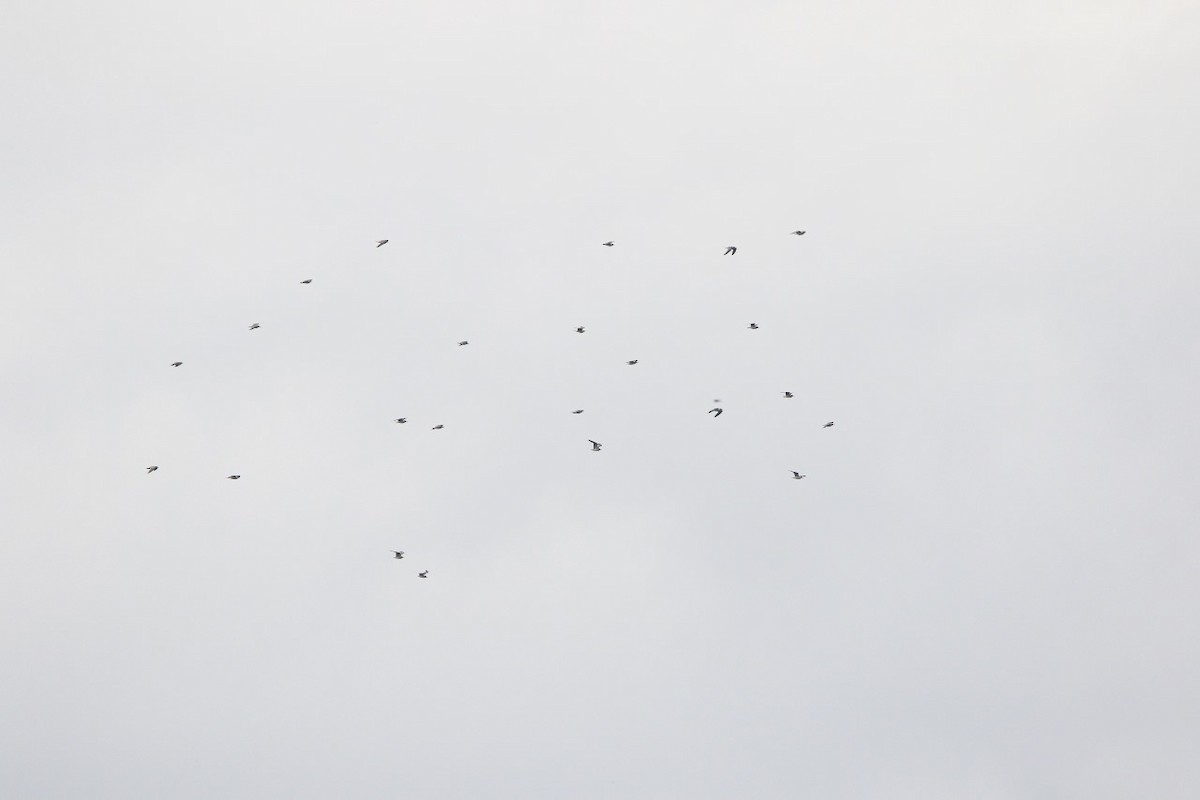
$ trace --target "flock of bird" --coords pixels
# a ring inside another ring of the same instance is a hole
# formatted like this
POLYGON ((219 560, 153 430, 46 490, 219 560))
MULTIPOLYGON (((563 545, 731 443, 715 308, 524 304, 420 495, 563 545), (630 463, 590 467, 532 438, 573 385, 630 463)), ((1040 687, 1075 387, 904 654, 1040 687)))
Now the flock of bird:
MULTIPOLYGON (((592 452, 600 452, 603 445, 595 440, 588 439, 592 452)), ((718 406, 711 409, 708 413, 713 415, 714 420, 724 413, 723 407, 718 406)), ((738 247, 734 246, 728 246, 722 255, 736 255, 738 247)), ((792 479, 797 480, 805 479, 806 475, 791 469, 792 479)), ((405 558, 405 552, 393 550, 393 558, 399 560, 405 558)), ((159 465, 146 466, 147 475, 158 471, 159 465)), ((388 239, 376 240, 375 248, 379 248, 389 243, 388 239)), ((782 391, 784 399, 794 399, 794 393, 790 391, 782 391)), ((416 573, 419 578, 424 579, 428 577, 428 569, 416 573)), ((406 424, 408 419, 400 416, 393 421, 399 424, 406 424)), ((238 474, 232 474, 225 477, 229 480, 239 480, 242 476, 238 474)), ((585 326, 579 326, 574 329, 577 334, 584 334, 586 330, 585 326)), ((183 365, 183 361, 174 361, 169 365, 175 369, 183 365)), ((751 330, 759 330, 759 324, 752 322, 747 326, 751 330)), ((260 323, 252 323, 249 327, 250 332, 261 327, 260 323)), ((803 230, 795 230, 790 235, 802 236, 807 232, 803 230)), ((639 363, 638 359, 632 359, 624 362, 628 365, 633 366, 639 363)), ((610 240, 601 244, 606 247, 615 247, 615 242, 610 240)), ((430 430, 443 430, 445 425, 439 423, 430 430)), ((307 285, 313 282, 312 278, 301 280, 300 284, 307 285)), ((468 339, 457 342, 459 347, 469 345, 468 339)), ((824 423, 823 428, 833 427, 835 423, 831 421, 824 423)), ((584 409, 575 409, 571 413, 576 415, 584 413, 584 409)))

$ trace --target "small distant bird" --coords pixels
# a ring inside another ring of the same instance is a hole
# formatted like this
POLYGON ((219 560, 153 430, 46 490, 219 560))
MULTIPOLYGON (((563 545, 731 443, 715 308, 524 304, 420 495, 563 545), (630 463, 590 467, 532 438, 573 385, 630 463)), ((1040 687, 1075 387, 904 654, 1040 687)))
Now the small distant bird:
POLYGON ((183 362, 179 361, 175 362, 172 362, 170 366, 175 367, 181 366, 183 362))
POLYGON ((834 423, 835 422, 831 421, 826 423, 823 426, 823 428, 829 428, 834 426, 834 423))
POLYGON ((468 340, 458 341, 458 346, 465 346, 469 344, 468 340))
POLYGON ((633 360, 626 361, 627 365, 636 365, 638 362, 637 358, 633 360))
POLYGON ((749 324, 748 328, 752 330, 756 330, 760 328, 759 327, 755 322, 754 324, 753 322, 749 324))
POLYGON ((577 333, 581 333, 579 334, 585 333, 585 328, 584 326, 580 326, 575 329, 576 334, 577 333))
POLYGON ((609 241, 601 244, 604 246, 610 247, 614 246, 614 241, 609 241))
POLYGON ((788 398, 789 399, 794 397, 793 393, 789 391, 786 391, 782 392, 784 398, 788 398))
POLYGON ((712 409, 707 413, 713 414, 715 412, 714 418, 719 417, 723 413, 723 409, 719 407, 712 409))
POLYGON ((155 471, 160 467, 157 466, 150 466, 146 468, 148 473, 149 474, 155 471))
POLYGON ((807 232, 803 230, 792 231, 792 235, 802 236, 807 232))
POLYGON ((584 413, 584 409, 579 409, 571 412, 572 414, 576 414, 576 415, 584 413))
POLYGON ((435 426, 430 430, 439 430, 444 428, 444 424, 439 424, 435 426))
POLYGON ((418 577, 421 578, 427 578, 428 576, 428 570, 426 570, 419 573, 418 572, 418 577))
POLYGON ((798 472, 793 470, 792 472, 793 478, 797 480, 802 479, 806 477, 806 475, 798 473, 798 472))
POLYGON ((384 240, 377 240, 377 248, 382 246, 386 244, 390 240, 386 239, 382 239, 384 240))
POLYGON ((738 248, 734 246, 729 246, 723 255, 727 255, 736 254, 738 248))
POLYGON ((404 557, 404 552, 402 551, 392 551, 394 554, 394 558, 397 559, 403 559, 404 557))
POLYGON ((593 440, 588 440, 592 445, 592 451, 600 451, 602 446, 601 444, 593 440))
POLYGON ((260 324, 256 323, 253 324, 249 326, 249 330, 252 330, 260 328, 260 324))
POLYGON ((241 476, 237 474, 233 474, 235 475, 231 475, 227 476, 227 479, 234 480, 239 480, 241 476))
POLYGON ((311 278, 309 279, 303 280, 299 283, 304 284, 309 284, 313 283, 311 278))
POLYGON ((407 418, 398 418, 394 420, 396 423, 403 424, 407 422, 407 418))

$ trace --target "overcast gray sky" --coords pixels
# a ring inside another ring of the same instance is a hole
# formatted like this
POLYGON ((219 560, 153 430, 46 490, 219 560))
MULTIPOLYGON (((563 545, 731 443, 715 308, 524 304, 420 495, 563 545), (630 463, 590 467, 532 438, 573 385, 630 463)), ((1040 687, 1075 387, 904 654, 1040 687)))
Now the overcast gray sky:
POLYGON ((6 798, 879 798, 883 800, 1195 798, 1200 792, 1198 309, 1200 7, 1194 2, 173 2, 17 2, 0 20, 0 104, 0 443, 0 795, 6 798))

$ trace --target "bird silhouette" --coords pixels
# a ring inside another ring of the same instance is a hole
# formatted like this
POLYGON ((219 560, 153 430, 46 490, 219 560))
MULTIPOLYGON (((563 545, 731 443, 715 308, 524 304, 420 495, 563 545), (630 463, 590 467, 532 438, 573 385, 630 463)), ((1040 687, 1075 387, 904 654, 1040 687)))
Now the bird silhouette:
POLYGON ((754 324, 753 322, 749 324, 748 328, 752 330, 756 330, 760 328, 759 327, 755 322, 754 324))
POLYGON ((626 361, 627 365, 636 365, 638 362, 637 358, 633 360, 626 361))
POLYGON ((585 333, 585 328, 584 326, 580 326, 575 329, 576 334, 577 333, 581 333, 579 334, 585 333))
POLYGON ((402 551, 390 551, 394 553, 394 558, 397 559, 403 559, 404 557, 404 552, 402 551))
POLYGON ((802 479, 806 477, 806 475, 801 474, 796 471, 793 470, 792 473, 794 479, 798 480, 802 479))
POLYGON ((237 474, 233 474, 235 475, 231 475, 227 476, 227 479, 234 480, 239 480, 241 476, 237 474))
POLYGON ((403 424, 407 422, 407 419, 402 417, 403 418, 397 418, 394 420, 396 423, 403 424))
POLYGON ((458 346, 465 346, 469 344, 468 340, 463 340, 458 342, 458 346))
POLYGON ((792 232, 792 235, 802 236, 807 232, 803 230, 797 230, 792 232))
POLYGON ((418 572, 418 577, 423 579, 428 577, 428 570, 426 570, 419 573, 418 572))
POLYGON ((172 362, 171 367, 176 367, 181 366, 183 362, 179 361, 175 362, 172 362))
POLYGON ((439 430, 444 428, 444 424, 439 424, 432 427, 431 430, 439 430))
POLYGON ((734 246, 729 246, 723 255, 727 255, 736 254, 738 248, 734 246))
POLYGON ((613 241, 609 241, 601 244, 604 246, 609 247, 615 246, 613 241))
POLYGON ((715 412, 714 418, 719 417, 723 413, 723 409, 719 407, 712 409, 707 413, 711 414, 715 412))
POLYGON ((600 451, 602 446, 601 444, 593 440, 588 440, 592 445, 592 451, 600 451))
POLYGON ((579 409, 571 412, 572 414, 576 414, 576 415, 584 413, 584 409, 579 409))
POLYGON ((147 469, 147 473, 149 474, 155 471, 160 467, 157 466, 150 466, 145 469, 147 469))
POLYGON ((831 421, 826 423, 821 427, 825 428, 829 428, 834 426, 834 423, 835 422, 831 421))
POLYGON ((253 324, 249 326, 249 330, 254 330, 260 328, 260 324, 256 323, 253 324))
POLYGON ((789 391, 786 391, 782 392, 784 398, 789 398, 789 399, 794 397, 793 393, 789 391))
POLYGON ((386 244, 390 240, 386 239, 382 239, 384 240, 377 240, 377 248, 382 246, 386 244))
POLYGON ((309 284, 313 283, 311 278, 309 279, 303 280, 299 283, 304 284, 309 284))

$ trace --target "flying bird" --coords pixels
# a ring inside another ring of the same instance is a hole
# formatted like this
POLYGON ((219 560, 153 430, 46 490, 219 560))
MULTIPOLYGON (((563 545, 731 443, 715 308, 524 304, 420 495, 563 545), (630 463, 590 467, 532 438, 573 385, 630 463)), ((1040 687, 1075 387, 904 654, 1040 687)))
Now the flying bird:
POLYGON ((615 246, 613 241, 609 241, 601 244, 604 246, 609 247, 615 246))
POLYGON ((397 559, 403 559, 404 555, 404 551, 390 551, 394 553, 394 558, 397 559))
POLYGON ((794 397, 793 393, 789 391, 786 391, 782 392, 784 398, 788 398, 789 399, 794 397))
POLYGON ((727 255, 736 254, 738 248, 734 246, 729 246, 723 255, 727 255))
POLYGON ((588 440, 592 445, 592 451, 600 451, 602 446, 601 444, 593 440, 588 440))
POLYGON ((806 475, 798 473, 798 472, 793 470, 792 472, 793 478, 797 480, 802 479, 806 477, 806 475))
POLYGON ((579 334, 585 333, 585 328, 584 326, 580 326, 575 329, 576 334, 577 333, 581 333, 579 334))
POLYGON ((831 421, 826 423, 823 426, 823 428, 829 428, 834 426, 834 423, 835 422, 831 421))
POLYGON ((571 412, 572 414, 576 414, 576 415, 584 413, 584 409, 579 409, 571 412))
POLYGON ((637 358, 633 360, 626 361, 627 365, 636 365, 638 362, 637 358))
POLYGON ((427 578, 428 576, 428 570, 426 570, 419 573, 418 572, 418 577, 423 578, 427 578))
POLYGON ((444 428, 444 424, 439 424, 435 426, 430 430, 439 430, 444 428))
POLYGON ((758 323, 753 323, 753 322, 749 324, 748 328, 752 330, 756 330, 760 328, 757 324, 758 323))
POLYGON ((260 328, 260 324, 256 323, 253 324, 249 326, 249 330, 252 330, 260 328))
POLYGON ((792 232, 792 235, 802 236, 807 232, 803 230, 797 230, 792 232))
POLYGON ((175 362, 172 362, 170 366, 175 367, 181 366, 183 362, 179 361, 175 362))
POLYGON ((377 240, 377 248, 382 246, 386 244, 390 240, 386 239, 382 239, 384 240, 377 240))
POLYGON ((239 480, 241 476, 237 474, 233 474, 235 475, 231 475, 227 476, 227 479, 234 480, 239 480))
POLYGON ((458 342, 458 346, 465 346, 469 344, 468 340, 463 340, 458 342))
POLYGON ((149 474, 155 471, 160 467, 157 466, 150 466, 145 469, 147 469, 147 473, 149 474))
POLYGON ((407 418, 398 418, 394 420, 396 423, 403 424, 407 422, 407 418))
POLYGON ((711 414, 715 412, 714 418, 719 417, 723 413, 723 409, 719 407, 715 407, 717 408, 712 409, 707 413, 711 414))
POLYGON ((303 280, 299 283, 304 284, 309 284, 313 283, 311 278, 309 279, 303 280))

